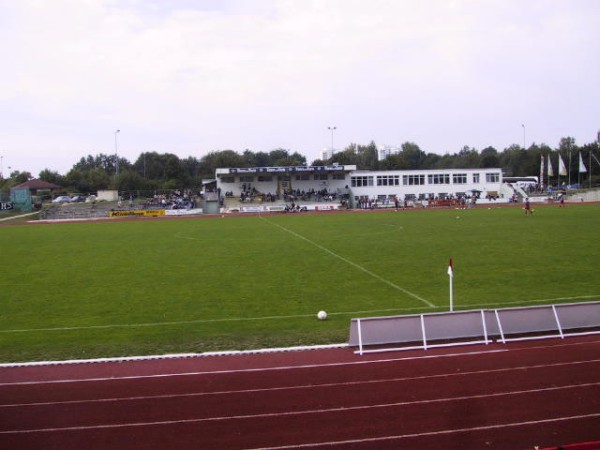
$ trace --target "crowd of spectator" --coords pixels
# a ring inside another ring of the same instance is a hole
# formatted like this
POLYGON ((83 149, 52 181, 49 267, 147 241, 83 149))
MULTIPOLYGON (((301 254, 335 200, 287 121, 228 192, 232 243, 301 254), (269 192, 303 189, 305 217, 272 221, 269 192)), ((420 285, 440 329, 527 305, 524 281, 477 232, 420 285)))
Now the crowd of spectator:
POLYGON ((197 204, 196 197, 192 190, 176 190, 171 194, 156 194, 146 200, 144 204, 144 209, 153 209, 157 208, 174 210, 175 209, 195 209, 197 204))
POLYGON ((296 201, 298 200, 303 201, 326 202, 332 202, 338 200, 338 194, 329 192, 325 189, 319 190, 311 189, 307 191, 298 189, 294 190, 288 190, 284 191, 284 199, 286 202, 291 201, 296 201))

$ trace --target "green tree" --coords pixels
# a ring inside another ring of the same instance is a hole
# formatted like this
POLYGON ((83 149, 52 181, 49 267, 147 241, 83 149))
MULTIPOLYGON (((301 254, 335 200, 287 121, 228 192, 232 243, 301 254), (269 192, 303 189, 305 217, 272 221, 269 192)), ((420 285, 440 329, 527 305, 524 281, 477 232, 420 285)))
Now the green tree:
POLYGON ((407 168, 411 170, 420 169, 421 167, 422 161, 425 157, 425 153, 422 151, 418 145, 412 142, 406 142, 401 145, 401 150, 400 155, 404 160, 407 168))
POLYGON ((203 177, 214 177, 217 168, 239 168, 248 167, 247 163, 242 155, 239 154, 232 150, 224 150, 218 151, 211 152, 200 159, 200 172, 203 177))
POLYGON ((502 168, 507 176, 527 176, 523 169, 523 164, 526 159, 526 150, 518 145, 514 144, 504 150, 500 156, 500 164, 502 168))
POLYGON ((452 168, 477 168, 481 167, 481 159, 479 154, 476 149, 472 148, 468 146, 464 146, 459 152, 453 159, 452 168))
POLYGON ((490 146, 482 150, 480 156, 480 163, 482 168, 497 168, 499 165, 499 156, 498 152, 495 148, 490 146))
POLYGON ((335 153, 328 161, 329 164, 337 163, 341 165, 358 165, 357 146, 356 144, 352 144, 342 151, 335 153))
POLYGON ((65 177, 61 175, 56 171, 52 171, 49 169, 43 169, 39 174, 38 178, 41 180, 58 185, 63 186, 65 185, 65 177))
POLYGON ((374 141, 371 141, 369 145, 365 146, 358 145, 356 148, 356 153, 358 161, 357 165, 359 169, 370 170, 378 170, 379 166, 378 156, 378 152, 377 147, 374 141))

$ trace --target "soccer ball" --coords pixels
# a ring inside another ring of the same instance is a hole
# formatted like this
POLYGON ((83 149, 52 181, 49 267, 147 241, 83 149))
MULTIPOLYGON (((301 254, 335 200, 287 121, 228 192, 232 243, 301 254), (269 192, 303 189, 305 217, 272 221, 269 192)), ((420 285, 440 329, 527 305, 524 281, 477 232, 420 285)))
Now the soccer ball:
POLYGON ((327 313, 324 311, 319 311, 317 315, 317 318, 320 320, 325 320, 327 317, 327 313))

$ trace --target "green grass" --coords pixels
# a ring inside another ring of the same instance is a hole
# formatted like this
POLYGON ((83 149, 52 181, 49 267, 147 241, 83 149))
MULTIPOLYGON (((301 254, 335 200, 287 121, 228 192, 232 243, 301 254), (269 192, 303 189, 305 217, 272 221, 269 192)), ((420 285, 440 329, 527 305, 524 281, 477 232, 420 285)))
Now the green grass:
POLYGON ((600 206, 577 205, 566 208, 538 207, 534 217, 525 217, 520 208, 419 211, 308 215, 284 215, 175 220, 0 226, 3 274, 0 280, 0 362, 190 352, 346 342, 350 318, 438 311, 448 309, 448 257, 454 258, 454 305, 461 309, 584 301, 600 298, 600 284, 595 266, 600 247, 597 237, 600 206), (317 321, 314 315, 323 308, 330 314, 328 321, 317 321))

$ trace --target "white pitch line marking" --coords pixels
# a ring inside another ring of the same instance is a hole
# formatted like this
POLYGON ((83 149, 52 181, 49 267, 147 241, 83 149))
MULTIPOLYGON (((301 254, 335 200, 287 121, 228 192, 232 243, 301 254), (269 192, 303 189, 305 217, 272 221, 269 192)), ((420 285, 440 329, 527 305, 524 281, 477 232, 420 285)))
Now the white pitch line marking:
POLYGON ((314 246, 336 258, 357 269, 407 295, 417 299, 431 308, 435 308, 436 305, 406 289, 401 287, 369 270, 360 265, 355 263, 319 244, 301 235, 278 224, 268 220, 261 216, 261 219, 274 226, 279 228, 288 233, 314 246))
MULTIPOLYGON (((184 321, 152 322, 145 323, 96 325, 69 327, 39 328, 23 329, 12 329, 0 330, 0 334, 5 333, 47 332, 62 331, 71 331, 99 329, 127 328, 173 326, 201 323, 226 322, 256 321, 267 320, 278 320, 294 318, 310 317, 314 317, 314 313, 308 314, 252 317, 236 317, 208 319, 200 319, 184 321)), ((361 314, 367 314, 393 312, 401 313, 407 311, 419 311, 422 307, 412 307, 408 308, 395 308, 353 311, 341 311, 327 313, 332 316, 355 316, 361 314)), ((558 301, 599 298, 600 295, 588 295, 590 296, 567 297, 559 297, 551 299, 526 300, 502 303, 505 304, 513 304, 550 303, 558 301)), ((489 307, 490 308, 498 306, 497 304, 472 304, 468 307, 473 309, 489 307)), ((433 309, 447 308, 445 306, 434 306, 433 309)))

